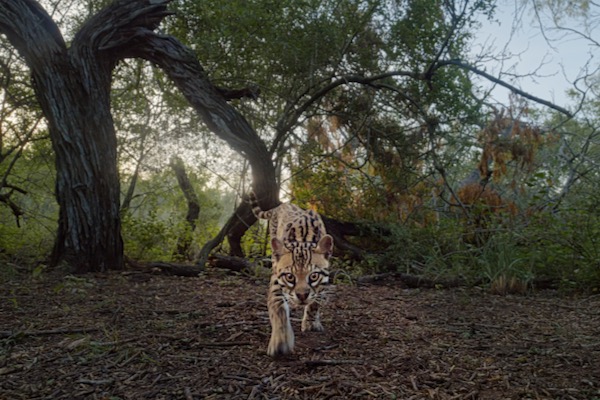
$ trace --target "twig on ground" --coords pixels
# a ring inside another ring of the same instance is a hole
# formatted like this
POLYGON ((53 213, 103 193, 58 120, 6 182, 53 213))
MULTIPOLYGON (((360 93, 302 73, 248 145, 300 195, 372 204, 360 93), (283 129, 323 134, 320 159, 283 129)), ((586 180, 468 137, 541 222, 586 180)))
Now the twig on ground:
POLYGON ((254 343, 248 342, 206 342, 202 343, 195 343, 194 346, 203 347, 226 347, 245 346, 249 346, 253 344, 254 343))
POLYGON ((308 367, 327 366, 341 365, 348 364, 360 364, 364 363, 360 360, 327 360, 323 359, 325 360, 310 360, 304 361, 304 365, 308 367))
POLYGON ((32 336, 55 335, 66 334, 81 333, 85 333, 96 332, 100 330, 99 328, 58 328, 56 329, 47 330, 31 331, 0 331, 0 338, 9 338, 17 336, 32 336))
POLYGON ((111 384, 115 381, 112 379, 100 380, 80 379, 76 382, 79 383, 91 385, 100 385, 111 384))

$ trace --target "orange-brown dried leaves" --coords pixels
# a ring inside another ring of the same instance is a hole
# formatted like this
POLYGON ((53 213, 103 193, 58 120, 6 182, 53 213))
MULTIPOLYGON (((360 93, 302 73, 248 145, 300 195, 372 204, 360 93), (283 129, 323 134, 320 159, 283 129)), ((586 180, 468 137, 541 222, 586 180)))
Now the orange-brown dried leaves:
POLYGON ((519 168, 528 172, 534 167, 534 162, 536 153, 543 139, 538 129, 515 119, 504 117, 501 113, 497 118, 492 121, 486 128, 482 130, 479 139, 482 144, 483 150, 478 166, 481 175, 483 178, 492 176, 495 181, 499 181, 502 177, 507 175, 507 166, 510 161, 514 161, 519 168))

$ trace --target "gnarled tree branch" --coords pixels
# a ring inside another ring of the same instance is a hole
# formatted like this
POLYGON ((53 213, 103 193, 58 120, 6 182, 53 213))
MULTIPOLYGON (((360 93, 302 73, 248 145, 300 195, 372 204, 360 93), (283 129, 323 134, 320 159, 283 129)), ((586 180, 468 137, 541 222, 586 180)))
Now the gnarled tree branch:
POLYGON ((192 51, 170 36, 160 35, 154 31, 165 17, 172 14, 166 7, 170 0, 121 0, 113 3, 87 21, 75 36, 69 49, 51 18, 35 0, 1 0, 0 5, 0 33, 4 33, 25 59, 32 72, 36 93, 48 122, 50 134, 56 156, 57 174, 57 198, 60 206, 59 229, 51 264, 64 259, 75 266, 76 272, 99 271, 123 266, 123 250, 120 232, 119 199, 120 195, 116 153, 116 137, 110 109, 110 92, 112 71, 119 60, 130 57, 146 59, 163 69, 202 118, 207 127, 248 160, 252 168, 255 191, 266 209, 278 205, 278 187, 275 177, 275 169, 265 145, 244 117, 228 104, 223 93, 212 84, 192 51))
POLYGON ((532 95, 500 79, 489 74, 488 73, 460 60, 443 60, 438 63, 438 68, 450 65, 453 65, 472 72, 485 78, 497 84, 510 90, 518 95, 555 110, 563 114, 569 118, 573 118, 575 116, 570 111, 551 102, 532 95))

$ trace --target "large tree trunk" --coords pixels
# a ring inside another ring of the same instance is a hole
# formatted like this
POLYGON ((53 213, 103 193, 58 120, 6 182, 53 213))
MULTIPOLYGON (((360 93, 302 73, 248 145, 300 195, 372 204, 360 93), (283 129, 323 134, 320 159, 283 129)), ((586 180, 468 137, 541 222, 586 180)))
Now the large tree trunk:
POLYGON ((152 30, 164 16, 169 14, 164 5, 172 0, 132 0, 120 2, 92 18, 105 25, 105 29, 112 29, 112 33, 106 37, 102 44, 102 49, 117 58, 140 58, 148 60, 162 69, 176 85, 209 129, 236 151, 247 158, 252 168, 253 186, 260 204, 267 210, 279 204, 278 194, 279 190, 276 180, 275 168, 268 150, 265 144, 242 115, 226 101, 233 96, 213 85, 193 52, 170 35, 158 35, 152 30))
MULTIPOLYGON (((130 49, 134 51, 132 55, 147 59, 162 68, 175 83, 189 102, 193 106, 210 130, 226 142, 236 151, 246 157, 251 166, 252 171, 253 187, 259 201, 265 210, 279 205, 279 188, 276 181, 275 167, 265 144, 242 115, 227 103, 227 99, 219 91, 208 79, 193 52, 171 37, 167 36, 153 36, 137 44, 131 44, 130 49)), ((132 43, 136 43, 136 39, 132 38, 132 43)))
POLYGON ((73 266, 76 272, 101 271, 123 267, 123 247, 120 231, 119 202, 120 191, 116 159, 116 137, 110 112, 110 87, 113 64, 110 59, 100 57, 92 40, 93 36, 85 26, 68 49, 58 29, 47 13, 33 0, 12 0, 0 2, 0 31, 5 34, 22 55, 30 68, 36 94, 47 120, 54 151, 57 171, 56 194, 60 208, 58 233, 51 260, 53 265, 63 259, 73 266))
POLYGON ((212 85, 192 51, 170 36, 157 34, 153 31, 169 12, 165 6, 171 0, 121 0, 112 4, 86 22, 68 48, 54 22, 35 0, 0 0, 0 30, 23 56, 31 70, 36 92, 47 120, 56 157, 57 177, 56 195, 60 208, 58 235, 52 257, 53 265, 64 259, 78 272, 100 271, 123 267, 123 247, 120 231, 119 200, 119 184, 116 153, 116 138, 110 110, 110 96, 111 73, 117 61, 129 57, 139 57, 150 61, 161 67, 176 84, 210 129, 237 151, 247 157, 252 167, 255 191, 263 206, 267 209, 278 204, 278 191, 273 163, 264 143, 244 118, 226 102, 225 94, 212 85))
MULTIPOLYGON (((248 160, 252 168, 253 189, 262 208, 271 209, 279 204, 279 187, 276 180, 276 171, 270 154, 265 144, 252 128, 245 118, 226 102, 233 96, 212 84, 192 51, 170 36, 154 34, 141 27, 135 30, 128 29, 128 38, 118 37, 116 41, 105 44, 105 48, 124 57, 137 57, 146 59, 163 69, 202 118, 204 122, 215 134, 248 160)), ((242 204, 236 211, 219 235, 204 245, 198 261, 202 265, 206 260, 211 250, 222 241, 223 237, 227 235, 232 255, 243 256, 240 240, 247 228, 256 221, 249 208, 242 204)))

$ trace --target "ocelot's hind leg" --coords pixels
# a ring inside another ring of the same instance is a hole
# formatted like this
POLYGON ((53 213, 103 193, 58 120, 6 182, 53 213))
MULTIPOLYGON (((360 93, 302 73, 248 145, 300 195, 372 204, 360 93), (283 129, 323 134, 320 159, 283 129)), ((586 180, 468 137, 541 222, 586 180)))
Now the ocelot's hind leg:
POLYGON ((324 329, 320 321, 319 309, 319 305, 317 302, 313 302, 305 307, 304 314, 301 327, 302 331, 323 331, 324 329))
POLYGON ((294 348, 294 335, 290 321, 290 315, 289 306, 283 295, 281 288, 275 281, 277 277, 273 276, 271 279, 271 284, 269 289, 268 302, 268 309, 272 332, 267 351, 268 355, 274 357, 292 353, 294 348))

